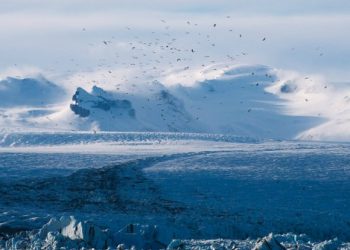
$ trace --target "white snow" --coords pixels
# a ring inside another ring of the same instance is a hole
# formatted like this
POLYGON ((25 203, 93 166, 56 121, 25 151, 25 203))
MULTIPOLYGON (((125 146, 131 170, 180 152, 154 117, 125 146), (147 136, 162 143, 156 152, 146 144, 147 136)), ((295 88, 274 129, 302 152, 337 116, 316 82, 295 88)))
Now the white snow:
POLYGON ((55 104, 58 102, 63 102, 66 95, 64 89, 58 86, 39 75, 34 78, 18 78, 8 77, 5 79, 0 80, 0 107, 3 108, 24 107, 28 106, 43 107, 49 104, 55 104))
POLYGON ((144 83, 105 85, 106 89, 94 85, 91 90, 79 88, 73 93, 67 90, 74 99, 67 104, 66 94, 55 85, 43 79, 22 79, 9 78, 3 81, 1 93, 7 97, 1 101, 6 107, 0 111, 2 117, 1 126, 4 131, 134 131, 215 133, 232 134, 256 138, 340 141, 348 141, 350 133, 347 127, 350 90, 346 84, 333 84, 316 75, 303 76, 295 72, 274 69, 270 67, 258 65, 237 65, 229 68, 218 65, 201 69, 192 69, 193 77, 191 81, 182 83, 181 77, 175 76, 185 71, 168 72, 168 76, 159 77, 162 82, 156 81, 144 83), (37 98, 37 93, 44 93, 41 107, 30 101, 32 97, 40 101, 42 98, 37 98), (28 81, 36 94, 24 91, 28 81), (8 101, 17 99, 26 100, 23 104, 16 101, 16 105, 8 101), (61 91, 50 91, 55 88, 61 91))

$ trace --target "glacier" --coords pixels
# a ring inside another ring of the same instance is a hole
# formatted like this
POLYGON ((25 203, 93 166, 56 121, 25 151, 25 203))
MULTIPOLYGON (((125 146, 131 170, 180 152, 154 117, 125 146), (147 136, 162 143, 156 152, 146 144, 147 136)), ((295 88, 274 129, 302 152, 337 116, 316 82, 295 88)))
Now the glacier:
POLYGON ((349 144, 343 143, 264 140, 223 135, 174 133, 83 132, 53 133, 2 133, 0 148, 0 248, 29 249, 89 248, 102 249, 166 249, 267 249, 272 246, 276 249, 349 249, 349 186, 348 182, 349 144))

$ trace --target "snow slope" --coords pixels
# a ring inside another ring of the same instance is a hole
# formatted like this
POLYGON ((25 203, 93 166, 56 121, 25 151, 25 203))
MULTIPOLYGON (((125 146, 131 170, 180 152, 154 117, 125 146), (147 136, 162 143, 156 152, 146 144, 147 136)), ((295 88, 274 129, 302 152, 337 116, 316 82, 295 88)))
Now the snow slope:
POLYGON ((239 65, 231 67, 216 66, 189 71, 185 69, 175 72, 169 72, 164 76, 160 76, 160 81, 150 81, 110 85, 101 83, 101 86, 92 86, 91 90, 87 88, 78 87, 74 93, 70 93, 71 100, 67 102, 67 96, 60 88, 45 80, 16 79, 10 78, 2 81, 4 98, 1 105, 5 107, 1 111, 1 128, 6 131, 131 131, 178 132, 187 132, 233 134, 255 138, 318 140, 349 141, 350 133, 347 124, 349 117, 349 103, 350 89, 347 84, 331 84, 316 76, 302 76, 296 73, 279 70, 260 65, 239 65), (184 74, 190 74, 194 78, 182 83, 184 74), (26 92, 24 86, 33 86, 31 92, 26 92), (10 100, 21 100, 14 103, 10 100), (34 98, 40 102, 35 104, 34 98), (37 95, 44 92, 48 94, 42 95, 37 95))
POLYGON ((162 89, 149 96, 141 96, 131 97, 126 94, 120 94, 110 91, 106 91, 101 88, 94 86, 90 94, 83 89, 79 87, 73 97, 73 102, 70 106, 71 111, 84 120, 83 123, 94 124, 98 130, 109 131, 191 131, 191 124, 188 124, 192 119, 185 109, 181 101, 166 90, 162 89))
POLYGON ((53 104, 64 101, 65 91, 61 88, 53 83, 47 80, 43 76, 39 76, 34 78, 25 78, 21 79, 17 78, 9 77, 0 81, 0 107, 3 108, 5 107, 8 108, 28 106, 35 107, 48 105, 49 104, 53 104))
POLYGON ((49 121, 49 115, 59 111, 61 108, 61 104, 66 102, 67 98, 67 93, 65 89, 49 81, 42 76, 41 75, 33 77, 19 78, 8 77, 4 79, 0 80, 0 126, 2 130, 5 129, 15 130, 22 129, 29 129, 37 127, 45 120, 49 121))
POLYGON ((165 83, 155 81, 143 84, 119 85, 103 88, 94 86, 90 92, 82 88, 78 88, 72 98, 72 102, 59 112, 50 115, 48 119, 43 119, 38 123, 44 128, 54 127, 69 130, 124 131, 143 131, 198 132, 233 134, 258 138, 294 138, 300 133, 320 123, 321 119, 308 114, 303 115, 286 113, 287 102, 279 97, 279 93, 273 93, 267 89, 280 83, 277 74, 271 67, 259 66, 242 66, 226 69, 221 72, 216 69, 207 69, 206 75, 212 77, 212 79, 197 81, 192 84, 172 84, 166 83, 167 79, 163 79, 165 83))

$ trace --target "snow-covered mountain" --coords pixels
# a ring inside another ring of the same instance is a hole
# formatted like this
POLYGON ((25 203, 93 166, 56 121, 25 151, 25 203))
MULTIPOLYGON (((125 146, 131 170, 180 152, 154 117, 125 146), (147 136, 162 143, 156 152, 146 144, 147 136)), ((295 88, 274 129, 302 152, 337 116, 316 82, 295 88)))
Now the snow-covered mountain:
POLYGON ((109 93, 98 87, 94 86, 91 93, 89 93, 82 88, 78 88, 72 98, 73 103, 70 106, 71 111, 81 119, 92 123, 97 122, 100 129, 105 130, 127 130, 128 126, 137 128, 139 124, 135 116, 135 110, 132 105, 131 101, 124 99, 119 99, 113 96, 113 93, 109 93))
POLYGON ((67 99, 66 91, 41 77, 37 79, 22 79, 8 78, 0 82, 1 107, 6 107, 1 112, 3 129, 18 128, 33 130, 68 131, 73 130, 94 131, 140 131, 218 133, 263 138, 283 139, 330 140, 350 140, 350 132, 347 128, 350 90, 344 85, 326 83, 323 79, 313 76, 305 76, 260 65, 240 65, 229 68, 213 67, 190 73, 195 76, 202 76, 190 84, 183 84, 176 75, 162 78, 158 81, 124 84, 92 86, 91 90, 85 85, 76 88, 75 92, 69 91, 70 100, 67 99), (171 84, 167 81, 171 78, 171 84))
POLYGON ((10 77, 0 80, 0 126, 2 130, 25 130, 29 129, 40 128, 44 120, 50 121, 49 115, 59 111, 61 109, 60 104, 66 102, 68 96, 66 90, 50 81, 39 75, 34 77, 16 78, 10 77))
POLYGON ((94 85, 90 93, 82 88, 78 88, 72 98, 73 103, 69 105, 71 110, 79 119, 79 123, 90 124, 97 127, 99 130, 108 131, 191 131, 191 127, 186 125, 193 120, 189 113, 185 109, 184 105, 181 100, 174 96, 168 91, 164 89, 157 90, 155 93, 148 96, 128 96, 128 94, 122 94, 110 91, 106 91, 94 85))
POLYGON ((54 104, 58 102, 62 101, 63 97, 65 93, 64 89, 53 83, 41 76, 34 78, 25 78, 21 79, 17 78, 9 77, 0 81, 0 107, 5 107, 12 108, 10 107, 29 106, 42 106, 50 104, 54 104))
POLYGON ((224 133, 266 138, 293 138, 303 131, 317 124, 320 120, 312 117, 285 114, 283 108, 283 102, 277 94, 266 91, 278 81, 278 76, 271 68, 263 66, 242 66, 226 70, 216 78, 198 81, 191 85, 176 84, 171 86, 158 82, 154 82, 148 85, 144 85, 142 90, 126 91, 120 91, 116 90, 106 91, 101 88, 94 86, 90 93, 81 88, 77 89, 70 108, 76 116, 73 123, 80 129, 97 129, 105 131, 166 131, 224 133))

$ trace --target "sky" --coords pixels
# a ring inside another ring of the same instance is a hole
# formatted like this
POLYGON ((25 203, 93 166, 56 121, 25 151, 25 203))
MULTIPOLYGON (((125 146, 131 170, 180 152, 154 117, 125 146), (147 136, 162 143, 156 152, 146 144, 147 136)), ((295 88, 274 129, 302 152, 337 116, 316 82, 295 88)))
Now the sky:
POLYGON ((350 34, 348 30, 350 26, 350 2, 346 0, 284 0, 222 0, 210 1, 178 0, 174 1, 154 0, 144 1, 138 0, 52 0, 48 1, 30 0, 2 0, 0 4, 0 78, 8 76, 23 76, 39 73, 55 81, 72 87, 95 84, 101 82, 117 82, 125 81, 132 83, 157 79, 165 79, 167 74, 187 69, 244 64, 261 64, 280 69, 296 71, 303 75, 317 74, 332 82, 348 82, 350 78, 350 34))

